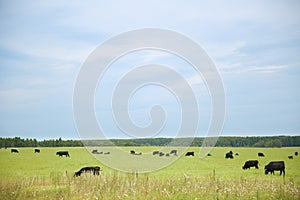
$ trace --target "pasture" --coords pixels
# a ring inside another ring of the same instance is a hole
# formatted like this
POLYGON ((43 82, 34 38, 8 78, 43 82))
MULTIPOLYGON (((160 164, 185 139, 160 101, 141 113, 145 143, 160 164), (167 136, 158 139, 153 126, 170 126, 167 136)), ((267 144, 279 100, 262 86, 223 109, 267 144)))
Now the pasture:
MULTIPOLYGON (((1 199, 229 199, 300 199, 300 156, 293 156, 293 160, 287 158, 296 151, 300 152, 300 148, 244 148, 216 147, 210 152, 213 156, 198 158, 199 148, 192 147, 184 151, 195 151, 195 156, 186 157, 166 156, 161 157, 152 155, 152 151, 160 150, 160 147, 118 147, 125 153, 122 154, 113 147, 91 147, 87 149, 79 147, 70 148, 62 147, 58 148, 40 148, 41 153, 34 153, 34 148, 17 148, 20 153, 11 153, 9 149, 0 149, 0 161, 1 199), (275 175, 264 175, 264 167, 269 161, 285 160, 286 172, 285 177, 279 176, 279 172, 275 170, 275 175), (87 174, 74 178, 74 172, 85 166, 100 166, 102 171, 99 177, 87 174), (170 165, 152 172, 141 173, 140 169, 148 165, 164 164, 170 161, 174 162, 170 165), (259 169, 242 170, 242 167, 246 160, 259 160, 259 169), (129 173, 122 172, 111 168, 102 163, 108 164, 117 162, 125 166, 129 173), (70 157, 58 157, 55 152, 66 149, 70 153, 70 157), (231 150, 239 155, 231 159, 225 159, 225 153, 231 150), (89 153, 93 149, 103 152, 110 152, 109 156, 101 154, 93 155, 89 153), (129 154, 130 150, 144 153, 138 156, 129 154), (258 157, 257 152, 263 152, 266 157, 258 157)), ((184 150, 179 147, 172 147, 180 152, 184 150)))

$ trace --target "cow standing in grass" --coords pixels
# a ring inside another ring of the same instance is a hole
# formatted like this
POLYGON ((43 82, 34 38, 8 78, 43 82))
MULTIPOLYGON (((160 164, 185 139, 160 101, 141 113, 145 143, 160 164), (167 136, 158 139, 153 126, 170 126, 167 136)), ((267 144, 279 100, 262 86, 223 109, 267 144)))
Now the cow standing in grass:
POLYGON ((258 155, 258 157, 265 157, 265 155, 261 152, 259 152, 258 155))
POLYGON ((40 153, 40 149, 34 149, 34 153, 40 153))
POLYGON ((69 152, 67 151, 59 151, 55 154, 58 155, 60 157, 64 156, 69 157, 70 157, 69 152))
POLYGON ((99 150, 95 149, 93 151, 92 149, 92 154, 99 154, 101 153, 97 151, 99 150))
POLYGON ((233 159, 234 157, 233 156, 233 152, 231 151, 225 154, 225 158, 228 159, 228 158, 233 159))
POLYGON ((248 160, 250 161, 246 161, 243 167, 241 168, 245 170, 246 169, 250 169, 250 167, 256 167, 254 168, 258 169, 258 160, 248 160))
POLYGON ((271 162, 267 165, 265 167, 265 172, 266 176, 269 172, 272 174, 274 174, 274 171, 280 171, 280 175, 281 175, 283 171, 283 177, 285 174, 285 166, 284 161, 274 161, 272 162, 271 162))
POLYGON ((93 175, 99 175, 101 170, 100 171, 100 167, 98 166, 91 166, 89 167, 84 167, 82 168, 78 171, 74 173, 74 177, 82 176, 80 175, 83 173, 88 173, 86 172, 93 173, 93 175))
POLYGON ((187 156, 194 156, 194 152, 188 152, 184 155, 187 156))
POLYGON ((135 155, 136 154, 134 150, 131 150, 130 153, 131 155, 135 155))
POLYGON ((166 153, 160 152, 159 151, 159 156, 164 156, 165 154, 166 153))
POLYGON ((172 155, 170 154, 175 154, 173 155, 177 156, 177 150, 171 150, 169 154, 172 155))
POLYGON ((11 153, 18 153, 20 152, 16 149, 11 149, 11 153))

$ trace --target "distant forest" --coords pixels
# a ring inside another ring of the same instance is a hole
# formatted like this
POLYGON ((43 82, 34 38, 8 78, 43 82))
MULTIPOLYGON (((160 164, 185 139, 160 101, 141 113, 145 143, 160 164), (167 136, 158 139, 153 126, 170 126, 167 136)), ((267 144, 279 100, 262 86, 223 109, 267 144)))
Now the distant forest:
POLYGON ((70 147, 91 146, 113 146, 111 145, 120 146, 164 146, 168 145, 177 146, 206 146, 229 147, 291 147, 300 146, 300 136, 274 136, 270 137, 219 137, 217 141, 216 145, 212 145, 215 138, 197 138, 191 139, 193 138, 160 138, 138 139, 122 139, 100 140, 62 140, 62 138, 39 141, 35 139, 24 139, 19 137, 9 138, 0 138, 0 148, 19 147, 70 147))

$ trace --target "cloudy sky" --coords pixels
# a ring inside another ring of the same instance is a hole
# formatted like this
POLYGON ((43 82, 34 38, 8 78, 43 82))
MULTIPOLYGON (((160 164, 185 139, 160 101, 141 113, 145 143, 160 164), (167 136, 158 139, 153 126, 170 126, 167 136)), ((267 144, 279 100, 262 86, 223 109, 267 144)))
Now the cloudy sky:
MULTIPOLYGON (((300 5, 299 1, 266 1, 262 2, 216 1, 203 2, 199 1, 102 1, 85 3, 76 1, 0 1, 0 137, 32 137, 40 139, 49 138, 79 138, 74 120, 72 107, 74 86, 82 65, 94 49, 103 42, 121 33, 132 30, 151 27, 175 31, 186 36, 199 44, 213 60, 223 80, 226 98, 226 115, 222 135, 250 136, 255 135, 300 135, 300 17, 299 13, 300 5)), ((170 66, 184 77, 191 86, 196 95, 200 118, 197 136, 205 136, 210 123, 212 107, 209 92, 203 80, 191 66, 177 56, 157 50, 144 50, 124 56, 111 65, 99 82, 95 96, 95 112, 99 123, 108 138, 126 138, 130 137, 119 130, 112 115, 110 97, 115 86, 125 74, 137 67, 147 64, 162 64, 170 66)), ((156 85, 148 85, 135 93, 129 101, 129 115, 136 125, 143 127, 151 123, 148 110, 154 105, 161 105, 167 114, 166 122, 162 132, 154 137, 173 137, 180 123, 180 106, 172 93, 156 85)))

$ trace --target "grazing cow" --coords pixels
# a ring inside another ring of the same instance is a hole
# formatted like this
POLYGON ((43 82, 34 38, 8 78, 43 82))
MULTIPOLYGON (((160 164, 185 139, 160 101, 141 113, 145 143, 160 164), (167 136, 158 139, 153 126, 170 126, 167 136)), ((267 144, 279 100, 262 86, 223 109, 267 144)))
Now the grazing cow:
POLYGON ((109 155, 111 153, 109 152, 104 152, 105 155, 109 155))
POLYGON ((263 153, 259 152, 258 155, 258 157, 265 157, 265 155, 263 153))
POLYGON ((246 161, 243 167, 241 168, 245 170, 246 169, 250 169, 250 167, 256 167, 254 168, 258 169, 258 160, 248 160, 250 161, 246 161))
POLYGON ((228 158, 233 159, 234 158, 233 155, 232 151, 229 152, 225 154, 225 158, 228 159, 228 158))
POLYGON ((34 149, 34 153, 40 153, 40 149, 34 149))
POLYGON ((159 155, 160 152, 158 151, 153 151, 153 155, 159 155))
POLYGON ((298 152, 295 152, 295 156, 298 156, 298 152))
POLYGON ((84 167, 79 170, 80 171, 75 172, 74 177, 80 176, 82 173, 87 173, 85 172, 93 173, 93 175, 99 175, 101 170, 100 171, 100 167, 98 166, 92 166, 90 167, 84 167))
POLYGON ((58 155, 60 156, 58 157, 62 157, 63 155, 67 157, 71 157, 70 156, 68 151, 59 151, 55 154, 58 155))
POLYGON ((131 150, 130 153, 131 155, 135 155, 136 154, 134 150, 131 150))
POLYGON ((293 159, 293 156, 288 156, 289 159, 293 159))
POLYGON ((285 174, 285 166, 284 161, 274 161, 272 162, 271 162, 267 165, 265 167, 265 172, 266 176, 270 171, 272 175, 273 173, 274 175, 274 171, 280 171, 280 175, 281 175, 283 171, 283 177, 285 174))
POLYGON ((188 152, 184 155, 187 156, 194 156, 194 152, 188 152))
POLYGON ((212 156, 212 154, 208 153, 207 156, 212 156))
POLYGON ((237 153, 234 154, 237 156, 239 156, 239 154, 237 153))
POLYGON ((168 153, 166 153, 167 158, 169 156, 171 155, 168 153))
POLYGON ((95 150, 92 150, 92 154, 100 154, 97 149, 93 149, 95 150))
POLYGON ((159 156, 164 156, 165 154, 166 153, 160 152, 159 151, 159 156))
POLYGON ((177 150, 171 150, 169 154, 175 154, 173 155, 177 156, 177 150))
POLYGON ((11 149, 11 153, 18 153, 20 152, 16 149, 11 149))

